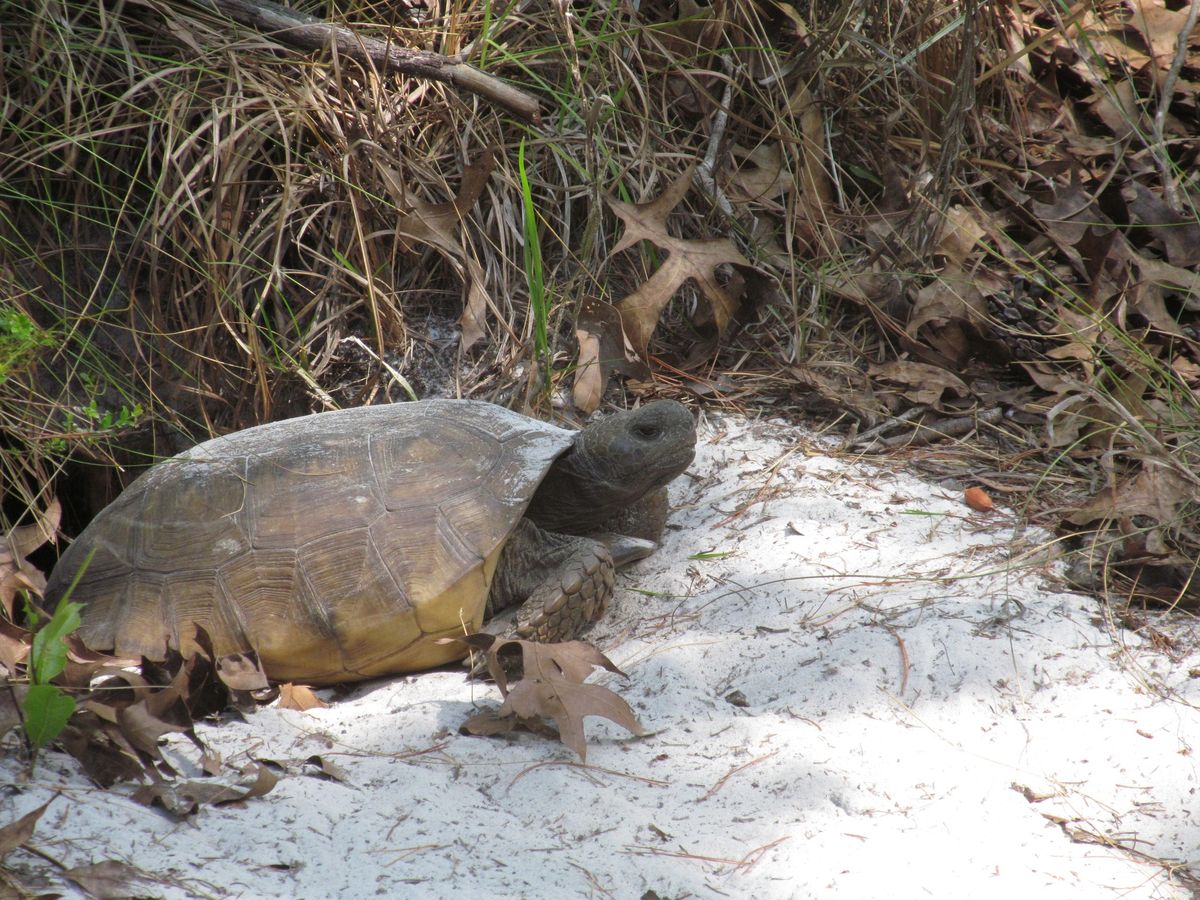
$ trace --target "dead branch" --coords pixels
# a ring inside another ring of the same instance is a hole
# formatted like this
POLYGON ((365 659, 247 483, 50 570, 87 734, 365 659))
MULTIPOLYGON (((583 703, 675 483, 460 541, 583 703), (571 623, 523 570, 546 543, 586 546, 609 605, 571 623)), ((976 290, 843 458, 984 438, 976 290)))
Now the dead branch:
POLYGON ((454 58, 431 52, 401 47, 387 41, 357 33, 349 28, 329 23, 310 15, 287 9, 267 0, 209 0, 212 7, 232 19, 292 48, 307 51, 317 51, 332 47, 343 56, 385 71, 394 71, 410 76, 443 82, 478 95, 528 122, 540 125, 540 113, 537 100, 523 91, 454 58))

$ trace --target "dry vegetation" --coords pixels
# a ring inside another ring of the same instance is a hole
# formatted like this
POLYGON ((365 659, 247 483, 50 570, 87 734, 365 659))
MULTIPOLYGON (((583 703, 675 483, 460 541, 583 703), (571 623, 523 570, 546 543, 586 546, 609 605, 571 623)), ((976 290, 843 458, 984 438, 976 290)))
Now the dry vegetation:
POLYGON ((905 452, 1081 539, 1091 560, 1077 571, 1110 596, 1191 603, 1197 533, 1200 234, 1196 185, 1200 72, 1188 3, 1145 0, 1066 5, 909 2, 513 4, 308 2, 304 11, 393 46, 455 57, 537 99, 539 123, 460 85, 384 70, 346 51, 300 52, 230 19, 219 2, 2 2, 4 128, 0 131, 0 447, 6 529, 63 498, 70 533, 130 475, 112 469, 175 451, 202 436, 304 411, 419 396, 467 395, 548 413, 552 401, 585 413, 620 393, 691 396, 707 405, 816 416, 847 430, 855 450, 905 452))

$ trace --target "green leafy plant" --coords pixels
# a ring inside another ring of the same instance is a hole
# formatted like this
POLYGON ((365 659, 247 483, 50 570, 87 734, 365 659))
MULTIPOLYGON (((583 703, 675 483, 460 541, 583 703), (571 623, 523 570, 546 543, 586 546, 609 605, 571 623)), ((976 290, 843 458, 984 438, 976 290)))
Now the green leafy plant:
POLYGON ((10 373, 24 364, 37 349, 55 343, 51 333, 41 328, 27 314, 15 309, 0 310, 0 385, 6 381, 10 373))
POLYGON ((52 682, 65 670, 68 656, 68 637, 79 628, 82 605, 68 600, 79 580, 91 561, 93 554, 89 553, 53 614, 40 627, 35 624, 40 617, 32 605, 26 603, 26 612, 34 633, 26 670, 29 683, 23 703, 24 725, 26 736, 35 753, 60 735, 76 708, 75 700, 52 682))
POLYGON ((60 734, 76 708, 75 700, 50 681, 65 670, 68 650, 66 638, 79 627, 81 604, 66 602, 60 604, 53 615, 34 635, 27 672, 30 681, 23 705, 26 736, 35 750, 42 748, 60 734))

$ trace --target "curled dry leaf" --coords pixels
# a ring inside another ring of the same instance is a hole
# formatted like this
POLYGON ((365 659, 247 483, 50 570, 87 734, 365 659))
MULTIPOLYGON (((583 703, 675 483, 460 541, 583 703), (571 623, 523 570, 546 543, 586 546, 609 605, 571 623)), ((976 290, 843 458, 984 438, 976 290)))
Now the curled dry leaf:
POLYGON ((40 571, 26 560, 27 556, 39 547, 55 538, 61 517, 61 505, 56 498, 49 505, 45 511, 36 517, 34 524, 14 528, 0 539, 0 605, 10 623, 14 618, 14 602, 18 592, 27 591, 40 596, 45 587, 45 577, 40 571))
POLYGON ((585 414, 593 412, 599 407, 606 379, 601 360, 601 338, 599 334, 582 327, 576 327, 576 336, 579 348, 579 354, 575 370, 572 394, 573 403, 577 410, 585 414))
POLYGON ((615 307, 593 296, 587 296, 582 300, 576 322, 576 333, 579 346, 579 356, 574 378, 573 403, 579 411, 586 414, 598 408, 610 371, 617 371, 631 378, 644 379, 648 377, 648 366, 627 350, 620 314, 615 307))
POLYGON ((194 814, 204 805, 220 805, 242 801, 265 795, 278 783, 278 776, 265 765, 255 763, 241 769, 242 779, 250 784, 231 784, 212 781, 161 781, 141 787, 132 795, 132 799, 147 806, 159 806, 171 815, 181 818, 194 814))
POLYGON ((987 303, 975 280, 961 271, 948 269, 936 279, 917 292, 905 330, 912 338, 918 338, 940 354, 948 363, 956 365, 966 359, 973 346, 971 328, 983 327, 987 320, 987 303))
POLYGON ((981 488, 976 486, 965 489, 964 496, 964 502, 973 510, 979 512, 991 512, 994 508, 994 504, 992 498, 981 488))
POLYGON ((736 144, 730 149, 734 156, 742 158, 742 165, 729 176, 732 196, 743 202, 760 202, 770 200, 787 193, 795 187, 795 179, 784 167, 783 146, 777 142, 759 144, 748 150, 736 144))
POLYGON ((286 683, 279 685, 278 708, 302 711, 317 708, 326 708, 329 704, 316 695, 310 686, 298 684, 286 683))
POLYGON ((232 691, 249 692, 265 690, 269 688, 270 684, 254 652, 225 655, 216 660, 216 673, 221 682, 232 691))
POLYGON ((17 666, 25 662, 30 651, 32 640, 32 634, 26 630, 4 619, 0 619, 0 677, 11 677, 15 674, 17 666))

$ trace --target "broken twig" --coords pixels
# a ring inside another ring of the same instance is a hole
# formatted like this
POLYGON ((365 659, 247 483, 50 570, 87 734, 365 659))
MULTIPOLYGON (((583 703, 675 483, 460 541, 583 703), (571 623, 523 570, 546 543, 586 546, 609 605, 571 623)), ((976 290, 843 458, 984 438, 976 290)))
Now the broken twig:
POLYGON ((431 52, 397 46, 391 42, 360 34, 349 28, 326 22, 313 16, 291 10, 266 0, 209 0, 211 8, 288 46, 305 51, 317 51, 333 47, 343 56, 381 69, 442 82, 478 95, 535 125, 541 124, 538 101, 529 94, 454 58, 431 52))

